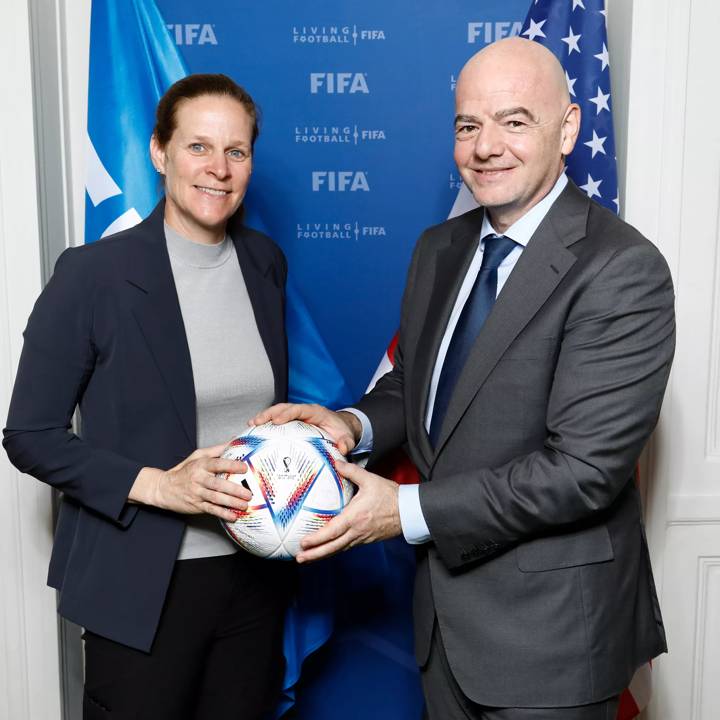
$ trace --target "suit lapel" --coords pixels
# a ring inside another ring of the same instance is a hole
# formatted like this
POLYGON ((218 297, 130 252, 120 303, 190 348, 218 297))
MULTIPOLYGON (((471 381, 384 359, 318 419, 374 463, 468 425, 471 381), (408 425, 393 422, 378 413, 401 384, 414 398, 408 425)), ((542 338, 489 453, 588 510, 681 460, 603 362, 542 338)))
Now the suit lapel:
POLYGON ((257 253, 253 254, 252 238, 246 228, 241 227, 231 231, 232 237, 251 303, 257 327, 269 359, 275 380, 275 402, 285 401, 287 393, 287 349, 284 327, 284 290, 276 284, 272 271, 274 265, 269 257, 260 258, 257 253))
POLYGON ((137 227, 136 231, 143 236, 143 256, 134 259, 133 265, 126 278, 127 282, 138 290, 138 298, 133 307, 133 313, 165 384, 192 448, 197 444, 195 389, 190 354, 177 293, 164 236, 164 205, 162 201, 147 219, 137 227))
POLYGON ((571 182, 553 206, 536 231, 523 252, 502 290, 473 347, 451 398, 435 452, 436 457, 498 361, 550 296, 576 261, 575 256, 567 247, 585 235, 588 207, 588 200, 571 182))
POLYGON ((459 291, 469 266, 477 250, 477 242, 482 222, 482 211, 472 213, 468 220, 455 230, 447 244, 438 248, 435 263, 435 274, 424 325, 419 337, 418 346, 420 351, 416 354, 412 377, 412 387, 417 390, 413 393, 413 426, 419 428, 419 446, 429 465, 434 454, 424 427, 427 408, 428 393, 440 345, 459 291))

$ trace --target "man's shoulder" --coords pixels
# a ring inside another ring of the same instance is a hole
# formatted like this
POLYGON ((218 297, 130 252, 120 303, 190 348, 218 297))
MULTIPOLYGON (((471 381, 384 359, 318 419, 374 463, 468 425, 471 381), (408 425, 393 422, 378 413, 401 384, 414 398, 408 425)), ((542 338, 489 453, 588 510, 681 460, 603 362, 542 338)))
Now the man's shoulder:
POLYGON ((598 244, 607 249, 615 249, 619 250, 631 248, 638 250, 644 250, 651 254, 661 254, 653 242, 640 232, 637 228, 597 202, 590 200, 589 205, 586 237, 591 244, 598 244))

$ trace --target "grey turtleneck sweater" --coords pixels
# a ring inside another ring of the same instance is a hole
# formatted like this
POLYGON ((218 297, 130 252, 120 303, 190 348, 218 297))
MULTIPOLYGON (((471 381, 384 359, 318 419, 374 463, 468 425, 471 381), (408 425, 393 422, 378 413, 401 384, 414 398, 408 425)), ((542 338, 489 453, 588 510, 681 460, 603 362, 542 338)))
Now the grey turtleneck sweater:
MULTIPOLYGON (((218 245, 206 245, 189 241, 165 224, 165 236, 191 357, 197 408, 197 447, 205 447, 225 442, 245 429, 248 419, 271 404, 274 398, 274 379, 268 358, 257 327, 252 308, 233 243, 227 236, 218 245)), ((220 526, 217 518, 206 515, 190 515, 178 559, 218 556, 234 552, 237 548, 220 526)))

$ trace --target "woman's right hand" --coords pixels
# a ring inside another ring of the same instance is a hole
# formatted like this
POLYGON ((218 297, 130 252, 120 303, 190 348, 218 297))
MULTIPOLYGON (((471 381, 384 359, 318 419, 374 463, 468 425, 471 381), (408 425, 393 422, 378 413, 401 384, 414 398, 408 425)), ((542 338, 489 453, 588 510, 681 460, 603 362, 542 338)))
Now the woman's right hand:
POLYGON ((128 497, 129 501, 149 505, 184 514, 209 514, 230 522, 236 519, 238 511, 245 511, 253 494, 248 489, 227 479, 227 474, 244 474, 247 470, 246 464, 241 461, 220 458, 226 446, 224 444, 197 450, 176 466, 166 471, 155 468, 144 467, 138 475, 128 497))

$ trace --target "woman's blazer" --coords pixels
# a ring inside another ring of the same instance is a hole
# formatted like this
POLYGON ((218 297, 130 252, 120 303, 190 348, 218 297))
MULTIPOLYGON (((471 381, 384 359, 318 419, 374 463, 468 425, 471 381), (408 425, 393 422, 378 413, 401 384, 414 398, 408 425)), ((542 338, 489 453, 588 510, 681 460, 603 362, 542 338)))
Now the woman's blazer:
MULTIPOLYGON (((37 301, 29 319, 3 442, 11 461, 18 468, 63 492, 47 583, 59 591, 59 612, 65 617, 105 637, 145 651, 151 648, 185 525, 182 515, 126 502, 130 489, 141 467, 171 468, 196 449, 196 402, 190 355, 164 235, 164 201, 136 227, 92 244, 66 250, 58 260, 54 274, 37 301), (82 430, 78 436, 70 428, 77 405, 80 409, 82 430)), ((286 399, 288 378, 284 313, 285 259, 280 249, 264 234, 231 223, 227 229, 234 243, 258 327, 274 374, 276 402, 286 399)), ((218 362, 242 362, 242 358, 226 358, 218 347, 218 362)))

